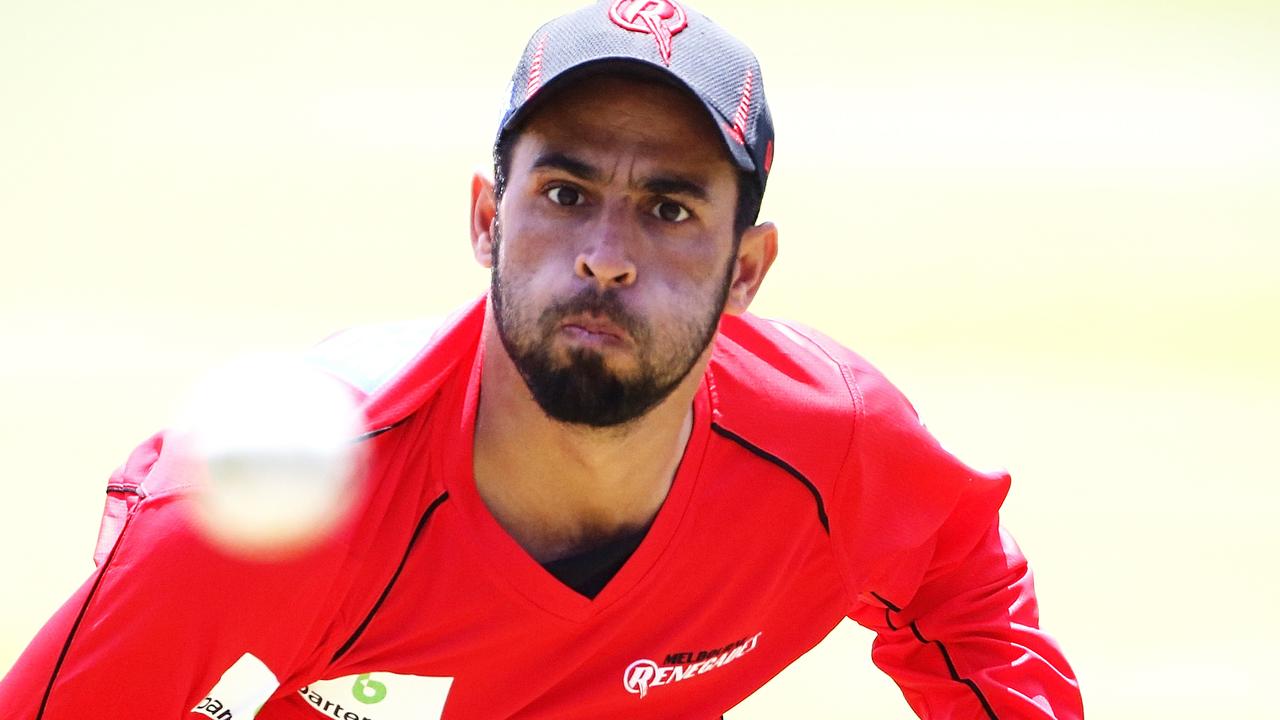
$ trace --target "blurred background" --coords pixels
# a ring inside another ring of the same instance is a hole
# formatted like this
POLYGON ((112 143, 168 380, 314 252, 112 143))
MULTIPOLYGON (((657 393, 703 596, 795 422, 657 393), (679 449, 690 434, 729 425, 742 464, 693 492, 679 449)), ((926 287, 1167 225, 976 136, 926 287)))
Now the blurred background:
MULTIPOLYGON (((942 442, 974 465, 1010 467, 1016 481, 1003 516, 1036 567, 1044 622, 1062 642, 1080 677, 1091 718, 1265 718, 1280 633, 1275 439, 1280 395, 1280 4, 1270 0, 1129 0, 912 2, 702 0, 696 6, 746 40, 761 58, 779 140, 764 216, 781 227, 782 253, 754 309, 815 325, 870 358, 906 391, 942 442)), ((484 291, 488 276, 470 260, 467 231, 469 174, 485 167, 511 69, 536 25, 578 2, 168 2, 90 3, 0 3, 0 440, 2 452, 0 671, 5 671, 53 609, 89 574, 105 478, 137 442, 169 422, 183 393, 201 372, 245 350, 300 349, 343 326, 442 313, 484 291)), ((848 623, 727 717, 911 718, 896 688, 868 662, 870 634, 848 623)))

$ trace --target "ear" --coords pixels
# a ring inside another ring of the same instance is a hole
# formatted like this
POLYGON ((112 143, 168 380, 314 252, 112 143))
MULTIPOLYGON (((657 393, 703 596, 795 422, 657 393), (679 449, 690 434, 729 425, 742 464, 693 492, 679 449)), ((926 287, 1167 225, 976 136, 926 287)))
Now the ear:
POLYGON ((767 222, 751 227, 745 231, 740 243, 724 312, 731 315, 740 315, 746 312, 770 267, 776 258, 778 246, 778 234, 776 226, 772 223, 767 222))
POLYGON ((471 186, 471 242, 475 258, 480 265, 486 268, 491 268, 493 263, 493 237, 496 209, 493 181, 480 171, 473 175, 471 186))

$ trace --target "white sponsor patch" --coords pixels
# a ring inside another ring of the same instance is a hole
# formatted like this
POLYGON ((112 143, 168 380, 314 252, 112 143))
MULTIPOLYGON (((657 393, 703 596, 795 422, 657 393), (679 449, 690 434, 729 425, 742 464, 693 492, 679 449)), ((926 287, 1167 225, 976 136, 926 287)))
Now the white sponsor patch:
POLYGON ((323 716, 336 720, 428 720, 441 717, 453 677, 407 676, 383 671, 314 682, 298 691, 311 707, 323 716))
POLYGON ((263 662, 250 653, 245 653, 225 671, 217 683, 191 711, 216 720, 246 720, 253 717, 279 685, 277 678, 263 662))

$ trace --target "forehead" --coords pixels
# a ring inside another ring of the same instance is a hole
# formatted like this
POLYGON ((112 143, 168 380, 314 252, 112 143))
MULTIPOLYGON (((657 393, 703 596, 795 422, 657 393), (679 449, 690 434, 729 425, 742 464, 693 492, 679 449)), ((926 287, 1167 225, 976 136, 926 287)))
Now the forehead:
POLYGON ((516 144, 516 155, 522 146, 553 146, 588 154, 629 153, 650 160, 676 164, 689 169, 698 168, 705 174, 733 174, 735 169, 719 131, 704 106, 688 92, 654 79, 607 75, 595 75, 575 80, 564 86, 546 89, 550 93, 523 123, 516 144))

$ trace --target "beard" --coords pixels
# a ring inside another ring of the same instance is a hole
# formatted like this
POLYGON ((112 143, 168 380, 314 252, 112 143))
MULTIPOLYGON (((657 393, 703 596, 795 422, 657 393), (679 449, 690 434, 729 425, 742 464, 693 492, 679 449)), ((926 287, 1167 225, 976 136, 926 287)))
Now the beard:
POLYGON ((541 410, 556 421, 593 428, 613 428, 636 420, 668 397, 684 380, 714 338, 727 299, 732 277, 733 255, 720 283, 701 298, 690 298, 684 317, 655 327, 627 310, 616 289, 600 290, 588 286, 570 297, 554 302, 534 316, 525 300, 524 288, 501 271, 500 234, 495 230, 491 294, 497 331, 505 349, 541 410), (558 357, 554 345, 564 318, 581 314, 606 318, 629 335, 636 353, 635 371, 623 375, 609 367, 604 354, 592 348, 573 347, 558 357))

